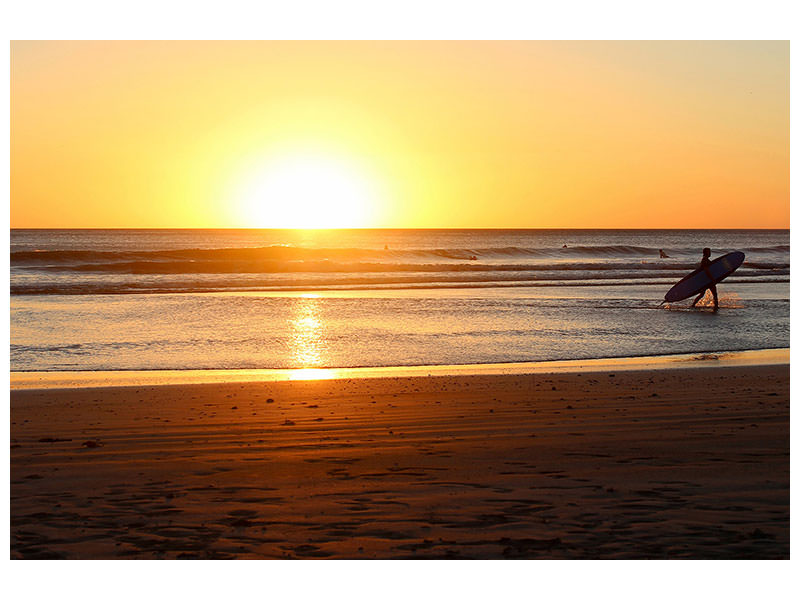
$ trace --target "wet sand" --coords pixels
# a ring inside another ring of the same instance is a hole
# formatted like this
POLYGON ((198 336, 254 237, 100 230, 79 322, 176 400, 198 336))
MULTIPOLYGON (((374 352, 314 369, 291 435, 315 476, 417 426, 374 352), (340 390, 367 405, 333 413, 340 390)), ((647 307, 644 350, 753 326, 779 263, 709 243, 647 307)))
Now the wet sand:
POLYGON ((785 365, 517 375, 486 375, 11 391, 11 557, 27 558, 789 558, 789 366, 785 365))

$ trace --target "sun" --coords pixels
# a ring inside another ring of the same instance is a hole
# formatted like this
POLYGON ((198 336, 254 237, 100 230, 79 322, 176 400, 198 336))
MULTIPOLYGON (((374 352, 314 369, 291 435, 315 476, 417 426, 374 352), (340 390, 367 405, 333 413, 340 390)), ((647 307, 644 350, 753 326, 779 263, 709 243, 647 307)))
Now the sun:
POLYGON ((310 153, 300 153, 267 159, 245 179, 239 190, 237 202, 240 212, 240 220, 249 227, 266 228, 316 229, 323 228, 355 228, 369 226, 372 222, 378 199, 375 183, 352 162, 340 157, 310 153))

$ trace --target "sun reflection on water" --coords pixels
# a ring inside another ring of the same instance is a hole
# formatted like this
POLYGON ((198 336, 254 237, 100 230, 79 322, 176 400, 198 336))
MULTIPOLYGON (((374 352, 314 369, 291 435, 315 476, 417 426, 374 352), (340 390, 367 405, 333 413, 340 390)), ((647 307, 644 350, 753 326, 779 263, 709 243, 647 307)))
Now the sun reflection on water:
POLYGON ((292 369, 288 376, 288 379, 294 381, 315 380, 334 379, 339 377, 334 370, 330 369, 306 368, 300 369, 292 369))
MULTIPOLYGON (((319 315, 318 298, 313 296, 305 296, 296 299, 294 317, 290 322, 292 329, 291 345, 292 347, 293 361, 298 368, 309 371, 324 364, 324 353, 325 347, 324 326, 319 315)), ((302 378, 311 379, 321 378, 317 375, 302 378)))

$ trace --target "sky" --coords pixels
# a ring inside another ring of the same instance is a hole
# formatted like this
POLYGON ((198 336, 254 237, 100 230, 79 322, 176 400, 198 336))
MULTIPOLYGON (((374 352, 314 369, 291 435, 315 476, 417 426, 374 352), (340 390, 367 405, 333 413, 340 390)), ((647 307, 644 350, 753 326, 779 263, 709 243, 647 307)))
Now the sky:
POLYGON ((789 228, 789 43, 780 42, 25 42, 11 44, 11 227, 346 227, 789 228))

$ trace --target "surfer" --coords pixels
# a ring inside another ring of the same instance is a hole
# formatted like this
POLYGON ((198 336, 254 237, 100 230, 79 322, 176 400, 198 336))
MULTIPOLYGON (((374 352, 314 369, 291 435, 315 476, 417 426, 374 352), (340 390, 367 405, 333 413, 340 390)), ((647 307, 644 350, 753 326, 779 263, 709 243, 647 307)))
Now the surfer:
POLYGON ((668 256, 662 249, 659 250, 660 258, 669 258, 669 254, 668 256))
MULTIPOLYGON (((714 312, 718 312, 718 296, 715 283, 712 283, 701 291, 690 306, 694 307, 705 295, 707 290, 710 289, 713 295, 714 307, 714 312)), ((709 279, 713 282, 715 281, 709 269, 711 249, 709 248, 703 248, 703 256, 701 260, 700 267, 705 273, 709 279)))

